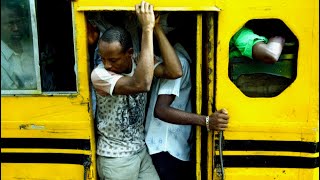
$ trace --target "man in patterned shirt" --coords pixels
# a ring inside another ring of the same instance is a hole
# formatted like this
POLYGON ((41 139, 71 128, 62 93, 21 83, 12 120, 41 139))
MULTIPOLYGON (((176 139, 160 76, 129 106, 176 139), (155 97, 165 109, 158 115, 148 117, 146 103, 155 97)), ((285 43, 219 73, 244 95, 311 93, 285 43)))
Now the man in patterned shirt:
POLYGON ((146 146, 144 140, 143 126, 146 102, 146 93, 150 88, 153 76, 157 77, 173 79, 183 76, 180 62, 173 48, 166 37, 159 23, 159 18, 155 19, 153 10, 153 6, 146 2, 142 1, 140 5, 136 5, 135 8, 142 29, 141 50, 140 54, 135 54, 132 47, 132 42, 129 32, 119 27, 112 27, 104 32, 98 43, 99 53, 101 57, 103 64, 98 65, 93 71, 90 78, 97 93, 97 127, 98 131, 97 144, 97 167, 98 173, 101 179, 144 179, 148 180, 159 179, 150 157, 146 150, 146 146), (158 57, 154 56, 153 47, 153 32, 159 43, 163 63, 158 57))

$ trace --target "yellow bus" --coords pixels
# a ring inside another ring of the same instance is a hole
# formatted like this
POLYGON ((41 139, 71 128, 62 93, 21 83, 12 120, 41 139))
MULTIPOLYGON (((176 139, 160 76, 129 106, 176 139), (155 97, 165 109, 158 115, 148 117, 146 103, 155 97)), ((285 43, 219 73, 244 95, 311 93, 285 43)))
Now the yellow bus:
MULTIPOLYGON (((177 0, 173 1, 161 0, 149 0, 155 11, 170 12, 173 16, 185 17, 185 21, 177 22, 186 28, 180 33, 186 37, 184 44, 194 63, 191 67, 193 86, 194 113, 211 115, 214 109, 226 108, 230 114, 229 127, 223 133, 215 132, 207 132, 204 128, 196 127, 194 165, 197 180, 228 179, 319 179, 319 36, 319 1, 315 0, 304 1, 266 0, 259 1, 249 0, 242 1, 230 0, 177 0), (283 32, 286 37, 286 42, 279 61, 272 65, 267 65, 229 58, 229 45, 231 37, 245 24, 250 24, 263 34, 277 30, 283 32)), ((141 2, 137 0, 113 1, 109 0, 1 0, 1 166, 1 179, 98 179, 96 169, 94 108, 90 80, 90 75, 93 64, 90 50, 87 40, 87 25, 90 14, 120 15, 134 10, 134 5, 141 2), (22 45, 16 51, 10 46, 9 40, 19 41, 22 45), (18 64, 9 60, 13 58, 19 60, 24 59, 18 64), (11 8, 18 9, 19 14, 14 14, 11 8), (16 73, 16 77, 9 77, 10 73, 16 73), (21 74, 23 68, 30 68, 21 74)))

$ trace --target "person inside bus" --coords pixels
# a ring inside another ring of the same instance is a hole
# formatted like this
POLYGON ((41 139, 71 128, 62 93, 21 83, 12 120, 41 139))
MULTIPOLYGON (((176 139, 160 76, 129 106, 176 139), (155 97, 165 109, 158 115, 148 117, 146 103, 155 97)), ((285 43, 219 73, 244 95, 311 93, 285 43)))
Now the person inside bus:
POLYGON ((252 29, 244 26, 231 38, 229 45, 229 58, 231 59, 235 57, 240 57, 244 56, 251 59, 255 59, 264 63, 272 64, 278 61, 282 51, 285 42, 285 38, 281 36, 274 36, 269 38, 269 39, 264 36, 259 35, 254 33, 252 29))
POLYGON ((101 179, 159 179, 158 175, 152 163, 150 156, 147 152, 144 137, 144 122, 146 99, 147 101, 146 93, 150 88, 153 76, 172 79, 182 77, 182 71, 180 62, 173 48, 170 44, 160 27, 155 21, 153 6, 146 2, 142 1, 141 4, 135 6, 136 14, 141 25, 142 32, 141 45, 141 51, 138 55, 133 51, 131 38, 129 32, 123 28, 117 27, 112 27, 106 30, 98 41, 99 53, 101 57, 103 64, 99 64, 91 73, 91 79, 95 90, 97 94, 97 127, 98 131, 97 144, 97 167, 98 173, 101 179), (153 48, 153 32, 157 39, 161 50, 162 62, 154 55, 153 48))
MULTIPOLYGON (((229 117, 226 109, 221 109, 208 116, 192 113, 191 97, 191 86, 190 69, 191 59, 183 46, 179 42, 179 38, 183 38, 178 28, 166 34, 173 45, 175 43, 174 48, 182 65, 183 77, 173 80, 154 77, 152 85, 149 105, 147 113, 145 129, 146 135, 145 140, 154 165, 158 173, 161 180, 195 179, 194 166, 190 155, 193 144, 192 130, 192 126, 197 125, 206 127, 208 131, 213 130, 222 131, 226 129, 227 127, 229 117)), ((175 29, 168 27, 163 27, 163 29, 175 29)), ((164 23, 163 25, 168 25, 168 23, 164 23)))
POLYGON ((25 16, 24 9, 20 5, 20 1, 16 1, 2 0, 1 3, 1 90, 25 90, 27 89, 31 90, 37 88, 36 78, 34 62, 32 39, 29 37, 33 37, 27 30, 25 19, 29 19, 25 16))

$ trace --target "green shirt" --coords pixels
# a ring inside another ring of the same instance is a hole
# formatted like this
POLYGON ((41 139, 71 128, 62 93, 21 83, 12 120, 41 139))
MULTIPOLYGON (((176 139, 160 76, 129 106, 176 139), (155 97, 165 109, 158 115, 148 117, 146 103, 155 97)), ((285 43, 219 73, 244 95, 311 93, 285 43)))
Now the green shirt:
POLYGON ((244 27, 242 27, 231 39, 229 45, 229 58, 240 57, 244 56, 249 58, 252 59, 252 49, 255 44, 262 41, 266 43, 268 42, 268 39, 266 37, 255 34, 254 33, 251 29, 244 27))

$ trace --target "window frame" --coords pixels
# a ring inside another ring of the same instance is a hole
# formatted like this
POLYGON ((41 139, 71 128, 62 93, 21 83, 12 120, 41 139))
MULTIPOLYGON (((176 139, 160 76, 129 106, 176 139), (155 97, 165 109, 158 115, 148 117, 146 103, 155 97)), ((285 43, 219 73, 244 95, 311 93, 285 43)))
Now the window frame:
POLYGON ((39 67, 39 53, 38 40, 37 23, 35 7, 35 0, 26 0, 29 2, 30 14, 31 29, 32 33, 33 48, 34 62, 34 66, 36 74, 36 79, 37 89, 33 90, 2 90, 1 88, 1 96, 21 95, 41 94, 42 93, 41 86, 40 65, 39 67))

